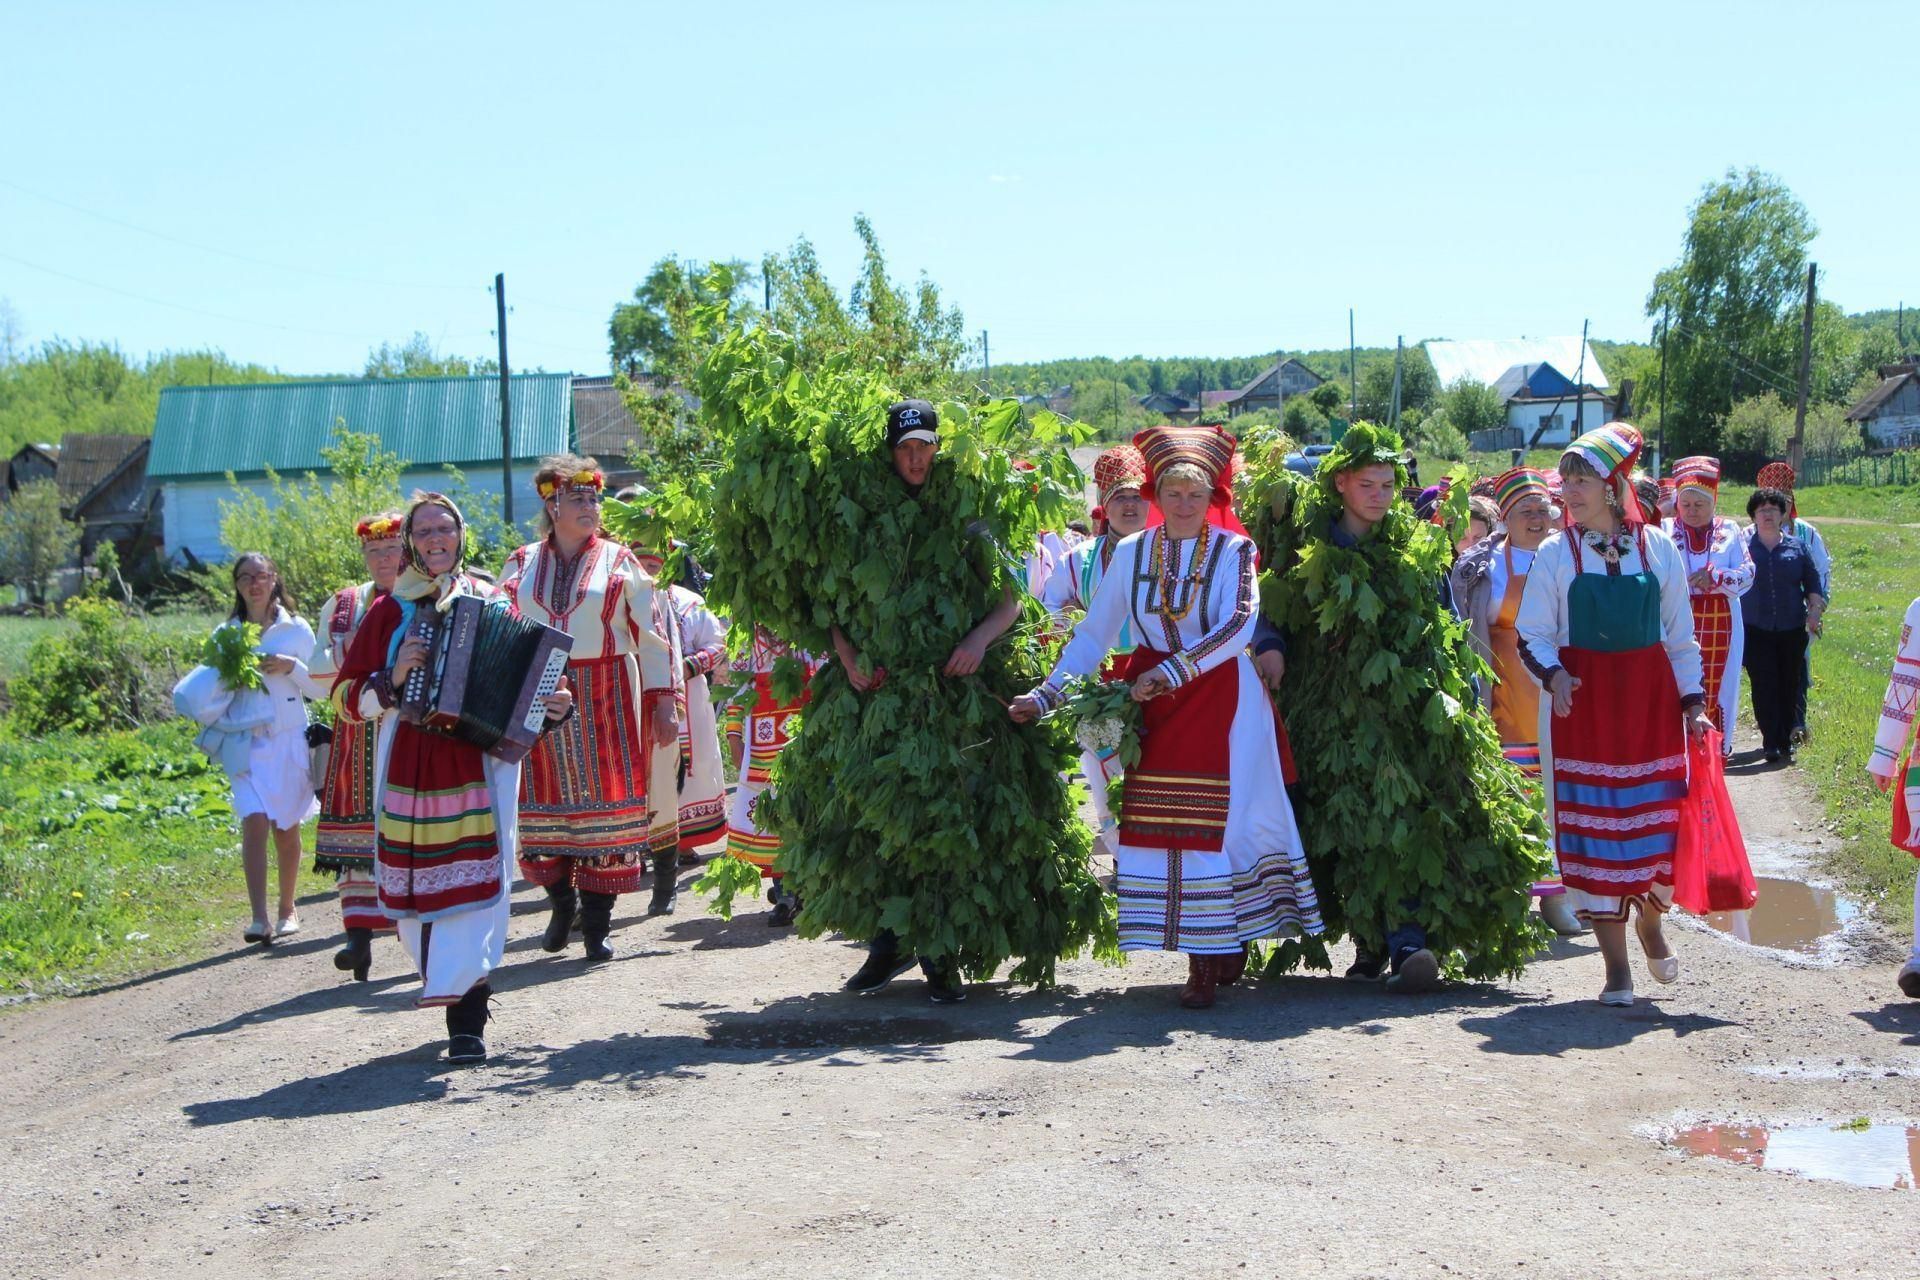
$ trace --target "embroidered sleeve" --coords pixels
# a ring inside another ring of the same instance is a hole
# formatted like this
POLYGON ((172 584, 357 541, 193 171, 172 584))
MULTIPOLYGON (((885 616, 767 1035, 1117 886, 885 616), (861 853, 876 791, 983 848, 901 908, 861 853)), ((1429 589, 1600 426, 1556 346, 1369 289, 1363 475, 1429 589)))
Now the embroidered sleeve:
POLYGON ((1817 570, 1821 584, 1820 593, 1831 605, 1832 601, 1831 558, 1823 538, 1815 526, 1803 520, 1796 522, 1796 531, 1800 534, 1817 570))
POLYGON ((1046 710, 1051 711, 1064 701, 1063 686, 1071 679, 1098 673, 1117 641, 1131 611, 1133 585, 1130 575, 1118 570, 1120 555, 1131 553, 1132 549, 1124 542, 1115 557, 1115 563, 1099 582, 1085 614, 1073 628, 1053 671, 1045 681, 1031 692, 1046 710))
POLYGON ((1703 667, 1699 646, 1694 636, 1692 607, 1684 560, 1674 542, 1665 533, 1649 530, 1642 543, 1648 566, 1659 584, 1663 643, 1673 668, 1683 707, 1688 706, 1690 698, 1698 702, 1703 689, 1703 667))
POLYGON ((1883 778, 1895 777, 1900 756, 1907 746, 1912 733, 1916 710, 1920 705, 1920 598, 1910 604, 1905 616, 1877 726, 1875 740, 1867 767, 1870 773, 1883 778))
POLYGON ((1211 586, 1215 601, 1214 613, 1222 619, 1218 625, 1180 652, 1170 656, 1159 667, 1176 689, 1242 654, 1253 638, 1258 610, 1258 594, 1254 579, 1254 558, 1251 540, 1239 539, 1226 552, 1227 562, 1219 566, 1211 586))
POLYGON ((1747 540, 1734 528, 1730 541, 1715 557, 1717 562, 1711 570, 1714 590, 1729 597, 1737 598, 1746 594, 1754 584, 1755 570, 1747 540))
POLYGON ((710 674, 726 660, 726 646, 727 628, 704 603, 694 602, 683 615, 682 636, 684 669, 690 677, 710 674))
POLYGON ((676 680, 680 678, 678 656, 669 625, 661 616, 662 597, 655 589, 653 581, 636 562, 623 558, 609 569, 609 591, 617 591, 622 599, 618 621, 629 637, 638 662, 644 699, 672 695, 676 680))
POLYGON ((401 622, 402 612, 398 603, 390 597, 383 597, 372 606, 342 660, 331 690, 331 700, 338 716, 350 722, 374 720, 397 704, 397 695, 389 679, 388 655, 392 639, 401 622))

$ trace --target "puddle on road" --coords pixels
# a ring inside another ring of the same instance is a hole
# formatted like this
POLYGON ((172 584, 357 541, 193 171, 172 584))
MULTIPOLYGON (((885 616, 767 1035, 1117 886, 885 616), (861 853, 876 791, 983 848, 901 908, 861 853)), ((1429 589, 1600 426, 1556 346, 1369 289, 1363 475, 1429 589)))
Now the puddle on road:
POLYGON ((1679 1132, 1669 1141, 1685 1153, 1814 1179, 1838 1181, 1857 1186, 1912 1191, 1920 1184, 1920 1128, 1876 1124, 1862 1128, 1816 1125, 1771 1127, 1759 1125, 1720 1124, 1695 1127, 1679 1132))
POLYGON ((1716 912, 1703 917, 1708 926, 1758 946, 1803 953, 1817 953, 1821 939, 1835 932, 1859 915, 1860 907, 1831 890, 1784 878, 1759 876, 1757 905, 1746 913, 1716 912))

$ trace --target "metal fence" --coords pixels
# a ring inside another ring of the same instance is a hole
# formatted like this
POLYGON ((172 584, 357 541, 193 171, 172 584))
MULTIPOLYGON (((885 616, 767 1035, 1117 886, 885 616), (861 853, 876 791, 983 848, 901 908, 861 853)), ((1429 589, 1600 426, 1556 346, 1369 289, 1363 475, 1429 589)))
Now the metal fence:
POLYGON ((1920 450, 1901 450, 1892 452, 1815 455, 1805 457, 1797 478, 1797 485, 1805 487, 1828 485, 1904 485, 1920 480, 1920 450))

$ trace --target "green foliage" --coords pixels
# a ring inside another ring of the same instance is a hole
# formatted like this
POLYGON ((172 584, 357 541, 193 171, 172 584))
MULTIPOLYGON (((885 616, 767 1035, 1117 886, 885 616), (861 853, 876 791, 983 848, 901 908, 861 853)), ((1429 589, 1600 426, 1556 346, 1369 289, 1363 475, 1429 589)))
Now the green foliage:
POLYGON ((502 513, 500 496, 492 493, 474 490, 462 469, 446 463, 443 468, 448 478, 442 490, 458 507, 463 518, 466 563, 492 573, 498 573, 508 556, 525 542, 517 529, 506 522, 502 513))
POLYGON ((223 685, 231 691, 259 690, 265 687, 263 674, 259 671, 257 650, 263 630, 251 621, 232 623, 216 628, 204 643, 200 661, 217 672, 223 685))
MULTIPOLYGON (((312 609, 334 591, 365 579, 365 568, 353 527, 366 515, 401 505, 400 479, 405 463, 396 455, 384 450, 377 434, 352 432, 343 421, 336 425, 333 443, 320 451, 331 472, 326 481, 310 472, 301 481, 289 481, 269 470, 270 497, 235 486, 235 500, 221 502, 221 538, 231 555, 260 550, 272 560, 284 585, 299 608, 312 609)), ((225 581, 225 568, 214 571, 225 581)))
POLYGON ((711 499, 716 570, 710 598, 739 625, 756 623, 813 652, 828 652, 834 624, 886 679, 869 693, 856 692, 837 663, 817 674, 795 738, 780 756, 760 818, 783 842, 778 866, 807 905, 799 927, 809 937, 836 930, 861 939, 891 928, 910 952, 953 959, 971 976, 984 977, 1014 956, 1016 981, 1051 982, 1057 957, 1115 949, 1115 912, 1086 866, 1091 844, 1062 777, 1075 755, 1064 725, 1015 726, 1004 708, 1045 674, 1038 604, 1026 599, 1024 621, 990 647, 978 674, 953 680, 939 673, 956 643, 1019 584, 1019 552, 1062 518, 1081 478, 1063 452, 1042 451, 1065 427, 1045 414, 1032 436, 1012 402, 940 405, 942 445, 930 478, 916 496, 898 481, 884 447, 885 407, 899 396, 884 374, 854 350, 808 365, 791 339, 765 328, 732 328, 718 341, 700 373, 703 420, 726 457, 707 494, 663 494, 662 510, 711 499), (1015 472, 1016 453, 1033 458, 1036 473, 1015 472))
POLYGON ((1437 408, 1460 434, 1467 435, 1504 426, 1506 422, 1506 406, 1496 388, 1463 377, 1448 386, 1438 399, 1437 408))
POLYGON ((36 735, 68 730, 86 734, 135 727, 172 716, 170 689, 199 647, 175 635, 164 635, 107 600, 81 598, 72 602, 67 615, 73 627, 41 636, 28 651, 23 672, 8 682, 14 722, 22 732, 36 735))
POLYGON ((396 345, 385 342, 370 351, 362 373, 362 377, 380 379, 498 374, 499 364, 496 358, 469 359, 437 353, 432 341, 425 333, 416 331, 406 342, 396 345))
POLYGON ((729 855, 723 855, 711 859, 702 875, 694 881, 693 888, 708 898, 708 912, 731 920, 735 900, 741 897, 751 900, 759 895, 763 879, 758 867, 742 858, 729 855))
POLYGON ((149 434, 153 428, 160 388, 169 386, 280 381, 288 376, 257 365, 236 363, 217 351, 165 353, 142 360, 127 357, 113 343, 52 340, 30 353, 16 350, 15 359, 0 359, 0 453, 9 454, 30 441, 57 445, 67 432, 149 434))
MULTIPOLYGON (((11 728, 0 731, 0 990, 66 991, 191 951, 204 954, 206 930, 215 923, 227 924, 246 907, 235 847, 227 778, 192 746, 194 725, 177 719, 149 728, 87 736, 63 732, 28 740, 11 728)), ((322 882, 303 876, 302 894, 319 890, 322 882)))
MULTIPOLYGON (((1343 929, 1377 953, 1383 953, 1385 932, 1410 914, 1428 929, 1450 972, 1476 978, 1515 974, 1547 938, 1529 909, 1529 886, 1549 865, 1544 822, 1519 773, 1504 759, 1491 720, 1481 712, 1471 681, 1489 673, 1470 647, 1464 624, 1440 603, 1436 586, 1452 562, 1447 536, 1401 503, 1355 548, 1336 547, 1328 534, 1342 507, 1333 479, 1341 470, 1398 453, 1399 438, 1369 423, 1355 423, 1311 482, 1288 473, 1267 447, 1250 452, 1237 497, 1241 517, 1262 551, 1262 611, 1293 637, 1281 701, 1302 777, 1293 794, 1331 940, 1343 929)), ((1278 969, 1325 961, 1324 949, 1289 940, 1275 954, 1278 969)))
POLYGON ((28 599, 36 603, 46 602, 58 571, 75 563, 82 533, 79 524, 63 517, 58 486, 53 479, 38 479, 24 485, 0 506, 0 577, 22 589, 28 599))
POLYGON ((743 315, 753 306, 748 291, 759 280, 747 262, 737 260, 724 264, 694 264, 670 257, 657 260, 642 283, 635 288, 632 300, 616 305, 609 321, 609 353, 612 366, 630 376, 645 371, 664 383, 688 384, 707 348, 695 320, 700 311, 718 305, 743 315))

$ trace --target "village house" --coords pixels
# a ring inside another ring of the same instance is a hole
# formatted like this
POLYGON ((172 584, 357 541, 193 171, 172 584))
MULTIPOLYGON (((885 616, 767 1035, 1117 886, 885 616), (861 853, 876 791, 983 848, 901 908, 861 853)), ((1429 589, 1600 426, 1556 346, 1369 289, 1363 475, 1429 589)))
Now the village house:
MULTIPOLYGON (((332 443, 337 427, 378 436, 384 449, 407 461, 401 489, 447 487, 447 467, 458 467, 475 495, 501 495, 500 380, 494 376, 397 379, 364 379, 166 388, 161 393, 147 469, 167 558, 189 562, 222 561, 229 555, 220 540, 221 503, 235 498, 235 489, 270 495, 270 471, 290 480, 329 470, 319 451, 332 443)), ((513 512, 523 525, 538 507, 531 476, 540 457, 570 450, 573 444, 571 374, 518 374, 511 378, 513 512)))
MULTIPOLYGON (((610 492, 641 480, 641 472, 632 465, 633 458, 650 450, 613 376, 577 376, 572 379, 572 410, 577 451, 599 461, 606 475, 610 492)), ((700 401, 694 393, 682 387, 668 387, 665 392, 679 402, 677 411, 686 418, 698 412, 700 401)), ((649 374, 633 379, 639 387, 659 393, 663 383, 649 374)))
POLYGON ((1611 422, 1618 400, 1592 347, 1577 336, 1509 339, 1430 340, 1423 344, 1440 386, 1449 388, 1464 379, 1496 388, 1506 407, 1506 423, 1500 430, 1475 433, 1473 448, 1491 450, 1568 445, 1578 435, 1611 422))
POLYGON ((56 478, 59 457, 59 446, 42 443, 28 443, 22 445, 6 462, 4 489, 0 489, 0 500, 6 499, 34 480, 56 478))
POLYGON ((1910 357, 1900 363, 1879 367, 1880 383, 1847 412, 1846 419, 1862 429, 1876 446, 1884 448, 1906 448, 1920 444, 1920 357, 1910 357))
POLYGON ((1277 361, 1234 392, 1202 392, 1201 407, 1203 412, 1219 407, 1229 417, 1260 409, 1280 409, 1285 399, 1307 394, 1326 380, 1294 357, 1277 361))
POLYGON ((89 564, 101 543, 113 543, 122 564, 133 564, 155 545, 146 470, 151 441, 147 436, 124 434, 69 433, 62 439, 56 476, 63 515, 81 525, 80 562, 89 564))

